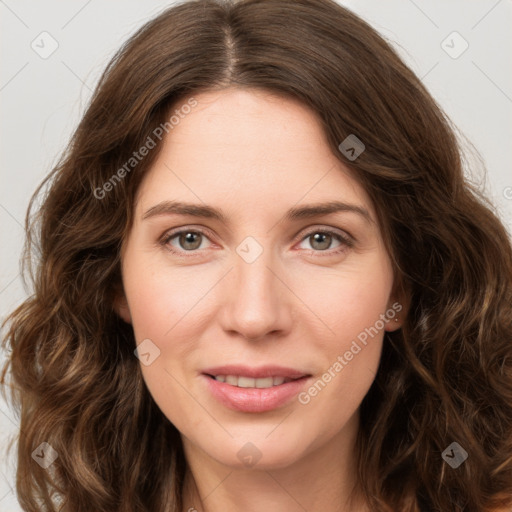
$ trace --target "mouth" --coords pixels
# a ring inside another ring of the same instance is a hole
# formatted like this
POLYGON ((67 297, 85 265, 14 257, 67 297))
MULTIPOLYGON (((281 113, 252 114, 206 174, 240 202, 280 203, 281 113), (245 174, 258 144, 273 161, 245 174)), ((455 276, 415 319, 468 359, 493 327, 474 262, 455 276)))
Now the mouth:
POLYGON ((251 368, 232 365, 206 370, 201 375, 206 383, 208 392, 222 405, 232 410, 243 412, 259 413, 274 410, 288 404, 306 385, 311 378, 311 374, 288 368, 270 366, 259 368, 251 368))

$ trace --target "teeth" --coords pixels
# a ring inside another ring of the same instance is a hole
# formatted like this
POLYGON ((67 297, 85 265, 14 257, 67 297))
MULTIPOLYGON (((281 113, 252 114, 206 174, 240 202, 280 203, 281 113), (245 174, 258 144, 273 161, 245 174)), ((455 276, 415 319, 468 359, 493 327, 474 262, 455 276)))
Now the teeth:
POLYGON ((229 375, 225 377, 225 382, 228 384, 236 386, 238 385, 238 377, 230 375, 229 375))
POLYGON ((290 382, 292 379, 280 376, 261 378, 253 378, 241 376, 227 375, 219 375, 215 376, 215 380, 229 384, 237 387, 248 388, 268 388, 280 385, 286 382, 290 382))
MULTIPOLYGON (((255 387, 255 385, 256 379, 247 377, 238 377, 238 387, 248 388, 251 387, 255 387)), ((262 379, 258 379, 259 382, 262 379)))
MULTIPOLYGON (((273 377, 268 377, 266 378, 262 378, 254 379, 256 388, 268 388, 273 386, 274 385, 273 381, 273 377)), ((240 384, 240 379, 239 381, 239 386, 240 384)))

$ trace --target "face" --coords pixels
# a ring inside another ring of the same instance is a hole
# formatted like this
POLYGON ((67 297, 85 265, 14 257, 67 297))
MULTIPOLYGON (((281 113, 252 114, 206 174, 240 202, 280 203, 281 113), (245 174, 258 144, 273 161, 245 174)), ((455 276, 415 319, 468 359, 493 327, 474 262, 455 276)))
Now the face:
POLYGON ((299 102, 255 90, 230 89, 194 95, 198 104, 169 131, 159 156, 139 187, 133 228, 122 249, 122 273, 125 296, 115 305, 120 316, 132 323, 145 383, 164 415, 178 428, 187 447, 230 467, 247 466, 249 458, 259 458, 259 467, 282 468, 354 432, 358 419, 358 409, 377 372, 384 331, 399 328, 399 306, 392 295, 393 273, 370 199, 338 157, 331 152, 315 114, 299 102), (336 203, 339 208, 329 211, 311 207, 336 203))

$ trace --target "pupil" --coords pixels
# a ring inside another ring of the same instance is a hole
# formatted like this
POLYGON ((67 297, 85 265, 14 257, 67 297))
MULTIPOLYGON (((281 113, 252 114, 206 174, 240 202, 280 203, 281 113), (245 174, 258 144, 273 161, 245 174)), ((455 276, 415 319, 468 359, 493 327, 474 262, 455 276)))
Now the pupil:
POLYGON ((196 240, 194 243, 194 237, 196 237, 198 233, 193 233, 189 232, 184 235, 182 235, 182 238, 184 238, 184 248, 192 249, 196 249, 200 244, 201 243, 196 240), (186 245, 188 244, 192 244, 192 247, 186 245))
POLYGON ((313 237, 315 242, 319 242, 322 247, 319 247, 319 249, 324 249, 328 248, 329 245, 330 235, 323 233, 317 233, 313 235, 313 237), (325 240, 327 240, 327 244, 326 242, 325 240))

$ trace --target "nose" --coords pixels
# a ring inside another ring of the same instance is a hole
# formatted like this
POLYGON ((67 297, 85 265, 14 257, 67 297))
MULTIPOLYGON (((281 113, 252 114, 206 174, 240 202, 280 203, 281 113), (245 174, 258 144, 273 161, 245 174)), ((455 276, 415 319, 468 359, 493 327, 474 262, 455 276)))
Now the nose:
POLYGON ((270 250, 264 249, 258 258, 249 263, 235 253, 234 260, 234 268, 228 275, 225 283, 227 300, 223 306, 221 317, 224 330, 230 334, 253 340, 259 340, 267 338, 282 337, 290 331, 293 324, 293 294, 287 286, 284 269, 274 261, 270 250))

